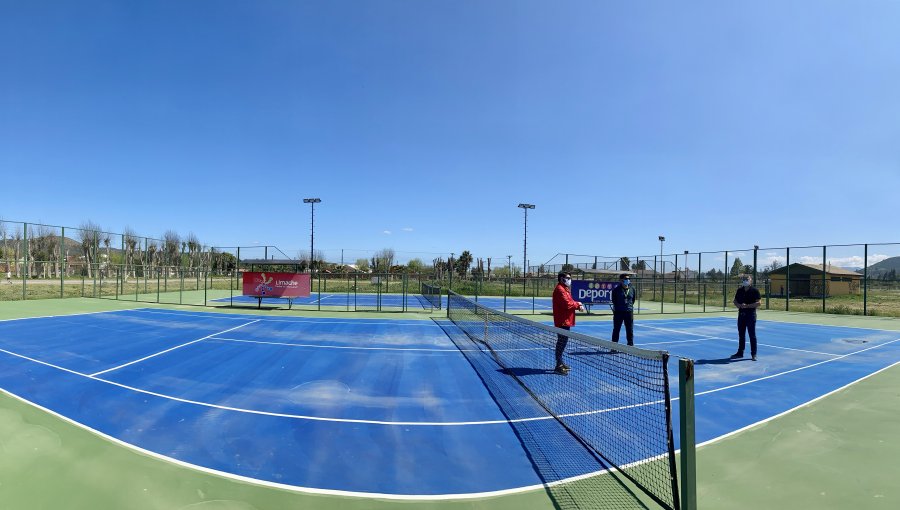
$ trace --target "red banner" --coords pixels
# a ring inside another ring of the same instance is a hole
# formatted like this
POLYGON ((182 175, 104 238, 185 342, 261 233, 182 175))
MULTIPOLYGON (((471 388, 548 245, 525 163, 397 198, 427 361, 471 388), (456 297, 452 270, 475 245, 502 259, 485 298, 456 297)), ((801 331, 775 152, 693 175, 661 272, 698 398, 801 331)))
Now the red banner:
POLYGON ((242 293, 246 296, 263 297, 280 297, 287 298, 310 297, 310 274, 259 272, 244 272, 242 293))

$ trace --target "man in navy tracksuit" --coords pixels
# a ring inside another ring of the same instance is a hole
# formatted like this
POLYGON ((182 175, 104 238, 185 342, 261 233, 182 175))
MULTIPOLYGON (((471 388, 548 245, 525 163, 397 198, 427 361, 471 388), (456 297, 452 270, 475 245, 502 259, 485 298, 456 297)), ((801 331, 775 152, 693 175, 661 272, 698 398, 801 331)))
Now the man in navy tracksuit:
POLYGON ((752 287, 752 277, 743 275, 741 287, 737 291, 734 298, 733 303, 739 310, 738 321, 737 321, 739 336, 739 347, 737 352, 730 357, 732 359, 738 359, 744 357, 745 343, 745 332, 749 334, 751 351, 751 360, 757 361, 757 339, 755 331, 756 319, 756 309, 760 306, 761 296, 757 288, 752 287))
POLYGON ((620 284, 613 289, 612 294, 613 316, 613 326, 612 341, 618 343, 620 330, 623 323, 625 324, 627 344, 634 345, 633 322, 633 307, 635 299, 635 291, 630 285, 629 274, 620 274, 620 284))

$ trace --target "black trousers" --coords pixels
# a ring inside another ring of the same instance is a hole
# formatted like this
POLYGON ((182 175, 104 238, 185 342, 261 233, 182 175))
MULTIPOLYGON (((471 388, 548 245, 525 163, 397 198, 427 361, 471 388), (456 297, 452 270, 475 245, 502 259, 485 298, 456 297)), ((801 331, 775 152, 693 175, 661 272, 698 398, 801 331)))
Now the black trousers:
POLYGON ((757 351, 757 339, 755 331, 756 319, 756 315, 755 310, 749 313, 743 311, 739 312, 737 324, 738 325, 739 339, 739 348, 737 353, 742 355, 745 349, 745 334, 748 333, 749 335, 751 351, 751 356, 756 355, 757 351))
MULTIPOLYGON (((558 336, 555 351, 555 360, 557 366, 563 362, 562 358, 568 341, 568 336, 562 334, 558 334, 558 336)), ((560 326, 560 329, 570 330, 570 326, 560 326)))
POLYGON ((627 311, 620 312, 618 311, 614 311, 613 316, 613 326, 612 341, 618 343, 621 327, 623 323, 625 324, 627 344, 630 345, 634 345, 633 322, 633 312, 627 311))

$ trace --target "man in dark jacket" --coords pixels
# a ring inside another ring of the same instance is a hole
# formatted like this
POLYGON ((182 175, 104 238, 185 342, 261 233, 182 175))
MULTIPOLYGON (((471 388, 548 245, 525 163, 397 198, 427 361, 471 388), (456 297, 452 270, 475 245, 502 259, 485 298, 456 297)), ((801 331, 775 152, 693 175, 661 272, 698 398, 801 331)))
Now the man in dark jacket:
MULTIPOLYGON (((552 297, 552 307, 555 327, 568 330, 575 324, 575 310, 584 311, 582 303, 575 301, 571 295, 571 275, 567 272, 560 272, 558 275, 558 283, 553 292, 552 297)), ((570 369, 563 361, 563 354, 569 338, 563 334, 558 334, 555 352, 555 372, 564 375, 568 373, 570 369)))
POLYGON ((635 299, 635 291, 630 285, 629 274, 621 274, 619 278, 621 283, 613 289, 612 293, 613 319, 613 324, 612 341, 618 343, 621 327, 623 323, 625 324, 627 344, 634 345, 633 322, 633 307, 635 299))
POLYGON ((745 341, 745 333, 748 333, 750 338, 751 358, 753 361, 757 361, 757 339, 755 331, 756 319, 756 309, 760 306, 761 296, 757 288, 752 287, 752 278, 746 275, 742 277, 741 287, 736 292, 733 303, 739 310, 739 313, 737 322, 739 334, 739 347, 737 352, 730 357, 732 359, 738 359, 744 357, 745 341))

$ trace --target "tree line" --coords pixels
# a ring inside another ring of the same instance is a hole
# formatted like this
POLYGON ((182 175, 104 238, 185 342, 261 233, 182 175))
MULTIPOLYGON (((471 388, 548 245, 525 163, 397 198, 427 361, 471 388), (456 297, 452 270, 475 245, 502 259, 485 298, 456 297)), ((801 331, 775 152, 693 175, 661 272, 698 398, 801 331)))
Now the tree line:
POLYGON ((173 230, 166 230, 160 239, 139 236, 129 226, 120 234, 109 232, 92 221, 84 221, 76 228, 66 228, 64 238, 61 229, 39 224, 27 224, 27 232, 22 224, 0 221, 0 256, 4 269, 16 277, 45 278, 57 278, 61 276, 109 277, 119 270, 124 277, 144 277, 161 273, 173 276, 179 271, 188 276, 198 276, 202 268, 210 268, 214 271, 233 271, 237 265, 235 256, 204 244, 193 231, 183 236, 173 230))

